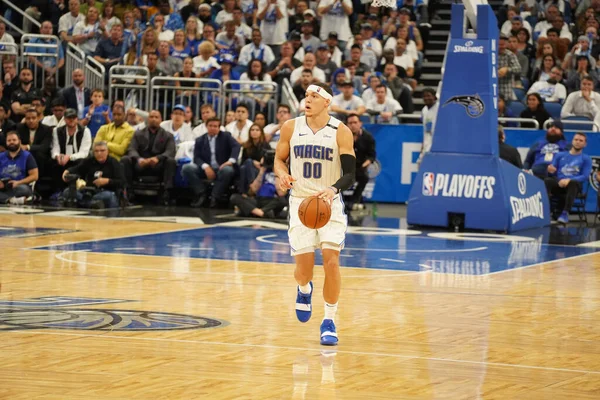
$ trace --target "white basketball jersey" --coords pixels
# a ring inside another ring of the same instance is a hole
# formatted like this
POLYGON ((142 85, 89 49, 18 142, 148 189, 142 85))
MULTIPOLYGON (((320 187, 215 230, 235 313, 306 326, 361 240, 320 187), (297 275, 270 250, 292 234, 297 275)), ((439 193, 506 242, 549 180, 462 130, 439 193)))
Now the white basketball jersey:
POLYGON ((340 157, 337 142, 337 128, 342 123, 338 119, 331 117, 327 125, 315 134, 307 124, 306 116, 294 118, 295 124, 294 131, 290 143, 290 175, 297 180, 293 184, 291 195, 297 197, 308 197, 314 195, 338 181, 342 175, 340 157))

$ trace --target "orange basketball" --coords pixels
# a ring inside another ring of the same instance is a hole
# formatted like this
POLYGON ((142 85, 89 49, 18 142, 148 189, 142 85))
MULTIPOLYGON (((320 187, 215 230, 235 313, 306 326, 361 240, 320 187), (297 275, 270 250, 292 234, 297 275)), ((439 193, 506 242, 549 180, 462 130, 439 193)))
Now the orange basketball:
POLYGON ((312 196, 305 199, 299 206, 298 213, 299 218, 303 225, 311 229, 318 229, 323 227, 329 222, 331 215, 331 208, 328 202, 315 196, 312 196))

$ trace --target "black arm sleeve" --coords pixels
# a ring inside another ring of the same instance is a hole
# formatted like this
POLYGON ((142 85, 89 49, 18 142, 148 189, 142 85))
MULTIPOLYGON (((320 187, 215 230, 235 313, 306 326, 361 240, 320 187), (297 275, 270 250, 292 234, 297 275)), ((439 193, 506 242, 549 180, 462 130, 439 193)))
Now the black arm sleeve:
POLYGON ((340 157, 343 175, 336 183, 331 186, 335 187, 340 192, 341 192, 349 188, 353 185, 355 181, 356 161, 355 156, 348 154, 341 154, 340 157))

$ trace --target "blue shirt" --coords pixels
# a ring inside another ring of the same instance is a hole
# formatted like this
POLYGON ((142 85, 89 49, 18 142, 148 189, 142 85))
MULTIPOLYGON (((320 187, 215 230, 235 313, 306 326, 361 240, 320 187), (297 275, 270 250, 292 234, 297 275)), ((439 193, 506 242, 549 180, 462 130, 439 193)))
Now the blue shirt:
MULTIPOLYGON (((179 13, 172 13, 168 15, 168 20, 165 18, 167 21, 164 27, 164 30, 172 30, 173 32, 177 30, 184 30, 185 25, 179 13)), ((154 19, 157 14, 158 16, 158 13, 152 16, 149 22, 153 27, 154 25, 154 19)))
MULTIPOLYGON (((89 128, 92 138, 95 138, 96 134, 100 127, 106 124, 106 120, 102 112, 109 111, 109 117, 112 121, 112 113, 108 105, 102 104, 101 106, 95 107, 94 111, 91 117, 87 126, 89 128)), ((84 110, 84 119, 89 112, 90 106, 86 106, 84 110)))
MULTIPOLYGON (((56 55, 56 48, 43 47, 31 46, 31 45, 36 43, 43 44, 57 44, 52 40, 47 40, 40 38, 33 38, 29 43, 25 45, 24 50, 27 52, 34 53, 51 54, 56 55)), ((55 67, 58 61, 64 59, 64 53, 63 46, 58 42, 58 58, 51 56, 34 56, 46 67, 55 67)))
POLYGON ((170 56, 176 57, 181 59, 182 61, 187 58, 192 56, 192 51, 190 47, 191 46, 187 46, 181 51, 175 50, 175 49, 172 45, 170 48, 170 56))
POLYGON ((17 154, 15 158, 11 158, 9 152, 7 151, 0 153, 0 179, 8 179, 16 181, 22 180, 28 176, 28 171, 38 168, 35 160, 31 154, 28 151, 20 150, 17 154))
POLYGON ((257 197, 268 197, 270 198, 277 197, 277 193, 275 185, 275 181, 276 177, 273 171, 271 171, 264 174, 262 183, 257 193, 257 197))
POLYGON ((587 155, 582 153, 580 154, 574 155, 569 152, 561 152, 555 156, 552 165, 558 169, 556 173, 558 180, 569 179, 577 181, 581 183, 585 182, 590 176, 592 169, 592 165, 591 158, 587 155))
POLYGON ((94 56, 98 56, 105 59, 115 59, 122 58, 126 52, 127 48, 125 40, 120 41, 115 45, 112 40, 109 38, 100 41, 97 46, 94 56))
POLYGON ((544 139, 537 142, 531 147, 525 160, 524 167, 526 169, 531 169, 536 173, 543 174, 549 164, 553 162, 557 153, 566 151, 569 147, 569 145, 567 141, 563 139, 555 143, 551 143, 544 139))

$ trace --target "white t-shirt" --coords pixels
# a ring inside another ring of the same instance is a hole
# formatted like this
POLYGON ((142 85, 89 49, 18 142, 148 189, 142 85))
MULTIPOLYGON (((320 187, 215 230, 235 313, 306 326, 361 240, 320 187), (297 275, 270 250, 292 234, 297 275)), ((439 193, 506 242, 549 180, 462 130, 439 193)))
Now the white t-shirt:
POLYGON ((268 7, 268 10, 264 18, 260 24, 260 28, 264 42, 269 45, 281 45, 287 40, 286 36, 288 29, 287 6, 285 0, 277 0, 277 4, 271 4, 266 0, 260 0, 258 6, 258 15, 266 8, 264 7, 268 7), (283 17, 278 20, 276 14, 275 7, 279 8, 279 10, 283 17))
POLYGON ((176 145, 178 145, 184 142, 191 141, 195 140, 195 137, 189 124, 183 124, 177 131, 173 128, 173 124, 172 120, 168 120, 161 122, 160 127, 168 132, 172 133, 175 139, 176 145))
POLYGON ((567 96, 567 91, 564 85, 560 83, 554 84, 554 85, 547 82, 538 81, 533 84, 528 91, 528 94, 537 93, 541 96, 544 101, 549 102, 557 102, 560 100, 565 100, 567 96))
MULTIPOLYGON (((373 100, 375 99, 375 94, 374 90, 370 87, 368 87, 368 88, 364 90, 361 96, 364 103, 367 104, 373 100)), ((386 89, 386 97, 392 99, 394 98, 391 90, 388 86, 386 89)))
POLYGON ((0 43, 15 43, 14 37, 8 33, 6 31, 3 36, 0 39, 0 43))
MULTIPOLYGON (((335 4, 326 14, 322 16, 320 35, 321 40, 325 41, 332 30, 338 33, 338 39, 341 41, 347 41, 353 36, 350 27, 349 16, 345 13, 341 3, 353 8, 352 0, 344 0, 335 4)), ((336 0, 322 0, 319 4, 319 8, 327 7, 333 4, 336 0)))
POLYGON ((221 32, 216 36, 215 40, 217 44, 221 45, 226 46, 235 51, 237 51, 237 48, 242 48, 245 44, 245 40, 242 36, 235 34, 233 38, 228 37, 226 32, 221 32))
MULTIPOLYGON (((260 82, 268 83, 272 83, 272 79, 270 75, 264 73, 263 79, 259 81, 259 80, 252 81, 255 83, 242 85, 242 90, 250 90, 248 91, 256 90, 260 91, 261 90, 271 90, 275 87, 272 85, 264 85, 260 82)), ((249 81, 251 80, 248 76, 247 72, 244 72, 239 79, 242 81, 249 81)), ((258 95, 263 97, 266 93, 258 95)))
MULTIPOLYGON (((76 24, 73 30, 73 35, 87 35, 92 32, 97 32, 99 24, 97 23, 93 25, 88 24, 86 25, 84 21, 81 21, 76 24)), ((89 54, 95 51, 100 38, 99 36, 95 36, 87 39, 83 42, 79 43, 79 47, 85 52, 89 54)))
POLYGON ((356 110, 357 108, 365 105, 362 99, 356 95, 352 95, 351 100, 345 100, 343 95, 345 94, 341 93, 335 96, 334 96, 332 100, 332 104, 340 108, 347 110, 356 110))
POLYGON ((411 56, 408 52, 405 51, 401 56, 395 56, 393 62, 396 66, 399 66, 407 70, 410 68, 414 68, 414 62, 411 56))
POLYGON ((246 45, 241 49, 238 61, 238 65, 247 66, 253 58, 262 60, 265 65, 268 66, 275 60, 274 54, 271 48, 266 45, 261 43, 259 47, 256 47, 254 43, 251 43, 246 45))
POLYGON ((59 26, 58 31, 59 33, 63 32, 67 32, 67 34, 71 36, 75 27, 77 23, 85 21, 85 17, 83 14, 79 13, 77 17, 73 17, 71 13, 69 12, 60 17, 59 22, 59 26))
POLYGON ((172 42, 174 38, 174 32, 171 30, 164 30, 158 34, 158 37, 159 41, 165 41, 172 42))
POLYGON ((219 12, 215 18, 215 23, 219 25, 219 26, 223 26, 225 22, 232 20, 233 20, 233 14, 228 12, 224 9, 219 12))
POLYGON ((251 40, 252 32, 252 28, 251 28, 246 24, 242 22, 240 26, 236 27, 236 34, 241 36, 245 38, 247 41, 251 40))
POLYGON ((378 112, 390 112, 394 113, 402 111, 402 107, 396 100, 386 97, 385 102, 381 104, 377 102, 376 97, 367 103, 367 109, 372 110, 378 112))
POLYGON ((65 125, 65 123, 64 116, 59 122, 57 119, 54 115, 48 115, 43 118, 41 122, 44 125, 51 127, 61 127, 65 125))
POLYGON ((240 138, 242 142, 246 142, 249 137, 249 128, 253 125, 253 121, 248 119, 242 129, 238 129, 237 124, 237 119, 226 126, 226 131, 230 132, 233 138, 236 139, 240 138))
MULTIPOLYGON (((304 66, 300 66, 293 71, 290 77, 290 83, 293 85, 300 79, 302 75, 302 71, 305 69, 304 66)), ((326 77, 324 71, 323 71, 319 68, 315 66, 312 70, 313 76, 313 78, 321 82, 326 82, 326 77)))
POLYGON ((193 71, 196 75, 207 71, 212 68, 219 69, 221 68, 216 58, 211 56, 208 60, 204 60, 200 55, 193 58, 193 71))
MULTIPOLYGON (((414 40, 410 40, 407 44, 405 53, 408 53, 414 61, 418 60, 418 51, 416 46, 416 42, 414 40)), ((395 50, 396 48, 397 42, 396 38, 390 37, 385 44, 384 49, 390 49, 395 50)), ((383 58, 381 61, 384 62, 383 58)))

